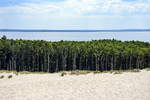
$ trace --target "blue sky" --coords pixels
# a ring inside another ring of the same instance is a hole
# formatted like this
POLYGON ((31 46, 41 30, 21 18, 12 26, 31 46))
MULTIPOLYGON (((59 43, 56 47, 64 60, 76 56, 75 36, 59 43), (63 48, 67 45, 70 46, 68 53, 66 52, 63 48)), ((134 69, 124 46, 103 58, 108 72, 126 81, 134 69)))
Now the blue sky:
POLYGON ((146 28, 150 28, 150 0, 0 0, 0 28, 21 29, 119 29, 146 28))

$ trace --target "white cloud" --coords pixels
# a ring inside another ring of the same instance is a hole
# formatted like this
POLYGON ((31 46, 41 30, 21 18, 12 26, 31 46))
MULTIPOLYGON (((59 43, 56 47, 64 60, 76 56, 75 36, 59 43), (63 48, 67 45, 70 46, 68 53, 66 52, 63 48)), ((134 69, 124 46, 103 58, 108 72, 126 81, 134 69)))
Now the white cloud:
POLYGON ((10 13, 14 13, 27 14, 31 14, 36 13, 34 14, 41 13, 47 13, 54 12, 58 11, 58 8, 60 8, 54 5, 49 4, 45 5, 41 4, 43 5, 37 4, 23 4, 25 5, 17 6, 19 5, 15 6, 5 7, 0 8, 0 13, 9 14, 10 13))
POLYGON ((82 16, 90 14, 88 15, 93 15, 98 14, 96 15, 106 14, 110 14, 108 13, 115 14, 121 14, 140 13, 149 13, 150 9, 150 1, 144 2, 139 1, 135 2, 125 2, 122 0, 66 0, 62 2, 47 2, 39 4, 33 4, 29 3, 29 4, 26 3, 22 5, 11 6, 7 7, 0 7, 0 13, 9 14, 9 13, 32 14, 50 14, 52 17, 52 15, 69 16, 82 16))
POLYGON ((128 26, 132 28, 136 27, 140 28, 141 27, 149 27, 150 13, 150 0, 145 2, 139 1, 135 2, 126 2, 122 0, 64 0, 66 1, 58 2, 44 2, 39 4, 31 3, 27 3, 20 5, 11 6, 5 7, 0 7, 0 26, 3 28, 13 28, 11 27, 18 28, 38 28, 59 29, 89 29, 89 28, 93 29, 97 29, 114 28, 114 29, 119 28, 128 28, 128 26), (133 19, 132 16, 136 16, 133 19), (124 14, 126 15, 128 16, 124 16, 124 14), (141 16, 143 17, 138 17, 141 16))

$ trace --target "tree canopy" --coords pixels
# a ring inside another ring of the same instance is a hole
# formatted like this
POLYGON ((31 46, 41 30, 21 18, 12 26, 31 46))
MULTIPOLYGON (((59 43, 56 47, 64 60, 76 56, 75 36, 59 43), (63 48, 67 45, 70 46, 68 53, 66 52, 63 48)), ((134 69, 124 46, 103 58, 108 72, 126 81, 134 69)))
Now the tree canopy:
POLYGON ((124 42, 116 40, 103 40, 81 41, 62 41, 54 42, 39 40, 18 40, 8 39, 4 35, 0 40, 0 70, 10 70, 23 71, 27 71, 36 72, 34 71, 43 72, 55 72, 65 70, 97 70, 101 71, 112 70, 118 70, 137 69, 141 69, 145 68, 150 67, 150 43, 146 42, 136 41, 124 41, 124 42))

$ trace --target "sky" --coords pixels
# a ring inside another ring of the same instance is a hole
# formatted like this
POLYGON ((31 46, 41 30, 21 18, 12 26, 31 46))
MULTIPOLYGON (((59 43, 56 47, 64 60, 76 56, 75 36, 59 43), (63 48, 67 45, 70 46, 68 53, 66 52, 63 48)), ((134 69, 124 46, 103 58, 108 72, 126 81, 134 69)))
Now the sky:
POLYGON ((0 29, 70 29, 122 29, 145 29, 150 28, 150 0, 0 0, 0 29))

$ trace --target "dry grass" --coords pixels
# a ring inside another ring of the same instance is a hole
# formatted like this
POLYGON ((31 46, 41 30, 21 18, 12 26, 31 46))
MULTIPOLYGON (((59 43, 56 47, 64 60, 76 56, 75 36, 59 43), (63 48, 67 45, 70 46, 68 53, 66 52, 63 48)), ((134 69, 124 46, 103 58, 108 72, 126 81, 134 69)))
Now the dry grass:
POLYGON ((120 71, 116 71, 112 74, 122 74, 122 72, 120 71))
POLYGON ((103 73, 101 71, 93 71, 94 75, 95 74, 103 73))
POLYGON ((0 70, 0 73, 10 73, 15 72, 17 71, 12 71, 4 70, 0 70))
POLYGON ((49 72, 35 72, 23 71, 18 72, 13 70, 12 71, 4 70, 0 70, 0 73, 12 73, 16 75, 23 74, 47 74, 49 72))
POLYGON ((79 75, 88 74, 92 72, 92 71, 80 70, 74 70, 76 71, 72 71, 68 74, 73 75, 79 75))
MULTIPOLYGON (((59 76, 64 76, 68 74, 71 75, 83 75, 91 73, 98 74, 105 73, 118 74, 122 74, 124 72, 140 72, 140 70, 138 69, 135 69, 131 70, 116 70, 106 71, 100 72, 102 71, 96 71, 82 70, 67 71, 59 71, 61 72, 58 72, 62 74, 59 76)), ((23 74, 50 74, 47 72, 35 72, 23 71, 19 71, 21 72, 14 71, 0 70, 0 73, 12 73, 16 75, 23 74)), ((150 71, 150 68, 146 68, 147 71, 150 71)))
POLYGON ((138 69, 132 69, 134 70, 130 70, 130 72, 140 72, 140 70, 138 69))
POLYGON ((146 71, 150 71, 150 68, 146 68, 146 71))

